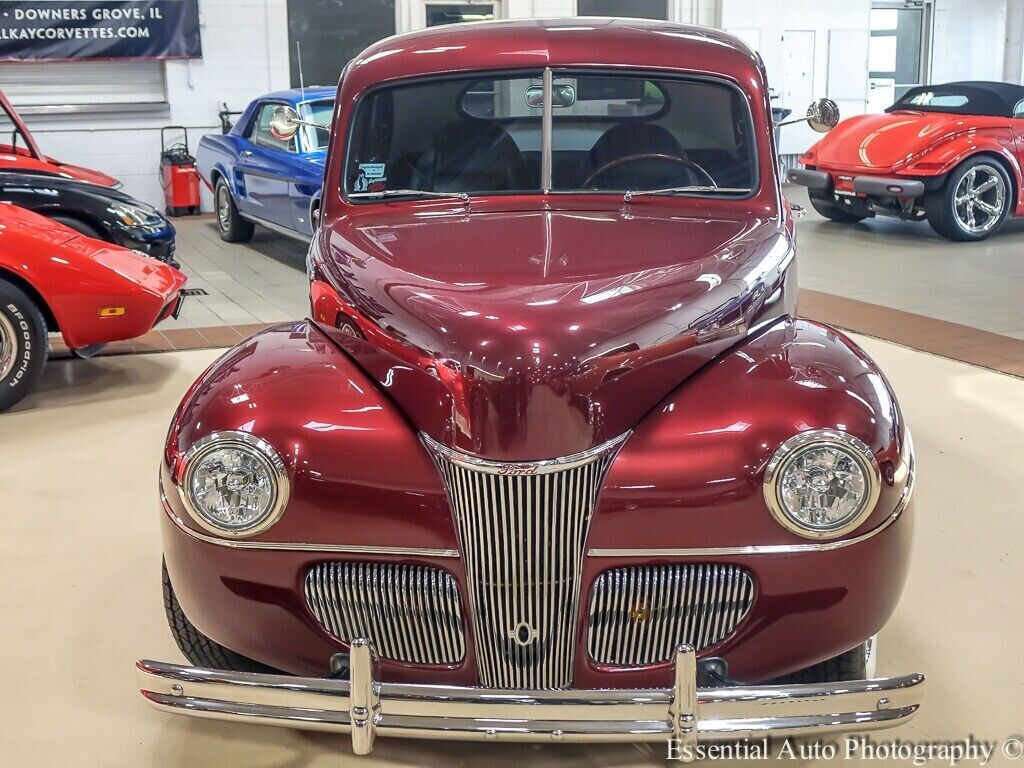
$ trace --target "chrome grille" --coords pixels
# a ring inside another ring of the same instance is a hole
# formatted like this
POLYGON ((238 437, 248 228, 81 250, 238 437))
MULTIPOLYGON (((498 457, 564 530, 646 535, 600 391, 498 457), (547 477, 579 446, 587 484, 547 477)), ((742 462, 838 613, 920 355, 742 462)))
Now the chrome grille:
POLYGON ((329 562, 316 565, 307 574, 304 585, 306 601, 312 613, 328 632, 346 642, 359 637, 367 638, 382 657, 404 662, 424 664, 452 664, 460 662, 465 656, 464 629, 456 581, 449 573, 433 567, 381 563, 329 562))
POLYGON ((594 584, 591 594, 587 645, 590 658, 599 663, 616 666, 637 666, 668 662, 679 643, 688 643, 698 650, 714 645, 729 635, 746 615, 753 601, 754 587, 752 578, 746 570, 733 565, 687 564, 617 568, 600 574, 594 584))
POLYGON ((555 689, 571 685, 585 541, 600 485, 624 435, 589 452, 552 461, 529 464, 497 464, 456 453, 424 437, 441 472, 457 524, 469 587, 479 679, 482 686, 518 689, 555 689))

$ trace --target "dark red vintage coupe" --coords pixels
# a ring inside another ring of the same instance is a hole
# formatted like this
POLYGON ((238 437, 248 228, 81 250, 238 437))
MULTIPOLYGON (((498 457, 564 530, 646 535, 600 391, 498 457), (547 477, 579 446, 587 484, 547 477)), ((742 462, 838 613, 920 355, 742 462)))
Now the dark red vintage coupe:
MULTIPOLYGON (((325 176, 322 220, 309 251, 312 319, 266 331, 234 347, 194 384, 173 419, 161 470, 165 605, 173 634, 194 667, 140 660, 139 683, 145 700, 167 712, 350 733, 356 753, 370 752, 376 735, 498 740, 673 740, 678 754, 695 756, 705 741, 897 726, 918 711, 925 679, 921 674, 871 680, 873 638, 894 611, 908 571, 912 526, 913 447, 890 385, 866 354, 836 330, 795 317, 794 221, 780 188, 764 70, 757 56, 730 35, 699 28, 635 20, 563 19, 459 25, 386 39, 361 53, 342 75, 325 176)), ((281 132, 299 128, 293 116, 281 115, 281 132)))

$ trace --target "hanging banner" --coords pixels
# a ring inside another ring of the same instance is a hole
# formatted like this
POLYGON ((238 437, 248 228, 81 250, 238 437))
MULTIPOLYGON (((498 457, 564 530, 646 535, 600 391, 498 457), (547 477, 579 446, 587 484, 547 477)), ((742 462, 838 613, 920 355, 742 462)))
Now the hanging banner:
POLYGON ((27 61, 138 58, 201 58, 198 0, 0 0, 0 61, 27 61))

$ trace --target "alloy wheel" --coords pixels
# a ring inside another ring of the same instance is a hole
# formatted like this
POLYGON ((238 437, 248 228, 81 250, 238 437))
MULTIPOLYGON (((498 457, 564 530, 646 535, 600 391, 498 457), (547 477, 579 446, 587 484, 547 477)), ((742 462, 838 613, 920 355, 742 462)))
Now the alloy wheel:
POLYGON ((0 314, 0 382, 9 375, 15 364, 17 348, 17 334, 12 323, 7 316, 0 314))
POLYGON ((995 167, 985 164, 979 164, 967 171, 957 184, 953 197, 953 212, 959 226, 966 232, 973 234, 983 234, 995 227, 1001 220, 1007 203, 1006 186, 1002 173, 995 167))
POLYGON ((217 210, 219 227, 221 231, 226 232, 230 227, 230 222, 231 214, 230 207, 231 203, 230 199, 230 195, 226 186, 223 185, 218 188, 217 195, 217 210))

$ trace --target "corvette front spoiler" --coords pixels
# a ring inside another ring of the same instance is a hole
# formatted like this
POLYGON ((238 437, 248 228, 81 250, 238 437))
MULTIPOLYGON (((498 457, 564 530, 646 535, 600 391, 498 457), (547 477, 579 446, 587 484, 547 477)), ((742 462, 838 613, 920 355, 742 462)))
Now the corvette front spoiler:
POLYGON ((912 717, 920 707, 926 678, 920 674, 840 683, 697 688, 696 655, 692 646, 679 646, 675 658, 675 686, 665 689, 540 690, 529 691, 383 683, 374 680, 374 655, 367 640, 357 639, 351 645, 349 680, 216 671, 143 660, 136 664, 141 693, 153 707, 179 714, 297 728, 350 733, 355 754, 368 754, 373 748, 376 735, 435 739, 592 742, 672 741, 673 752, 685 758, 695 756, 698 741, 732 741, 765 736, 813 736, 839 731, 868 731, 899 725, 912 717))

